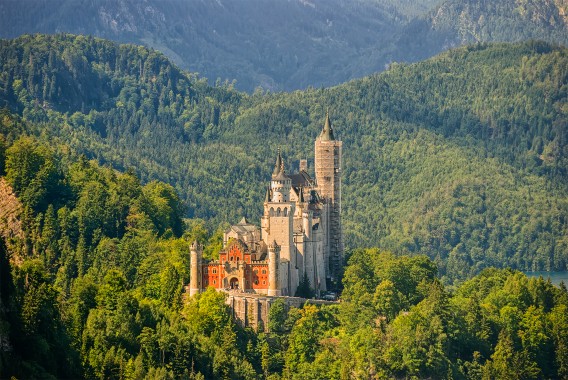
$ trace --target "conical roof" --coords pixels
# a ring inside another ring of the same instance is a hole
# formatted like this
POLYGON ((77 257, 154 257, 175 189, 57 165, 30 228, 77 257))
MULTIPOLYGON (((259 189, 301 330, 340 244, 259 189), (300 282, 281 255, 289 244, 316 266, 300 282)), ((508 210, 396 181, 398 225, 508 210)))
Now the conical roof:
POLYGON ((280 172, 283 166, 282 159, 280 151, 280 148, 278 148, 278 153, 276 161, 275 166, 273 173, 273 176, 277 176, 280 172))
POLYGON ((323 129, 320 135, 320 139, 323 141, 331 141, 335 140, 334 138, 332 126, 329 117, 329 113, 327 110, 326 115, 326 117, 323 129))
POLYGON ((280 170, 275 176, 273 174, 273 178, 276 180, 282 180, 280 181, 288 180, 291 178, 287 176, 284 168, 284 164, 282 162, 281 165, 280 170))

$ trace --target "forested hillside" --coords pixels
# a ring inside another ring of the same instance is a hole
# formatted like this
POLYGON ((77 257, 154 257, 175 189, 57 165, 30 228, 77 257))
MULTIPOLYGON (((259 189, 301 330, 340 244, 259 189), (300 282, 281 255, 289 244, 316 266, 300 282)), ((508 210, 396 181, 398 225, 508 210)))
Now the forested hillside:
POLYGON ((497 0, 491 1, 443 0, 312 0, 266 1, 262 0, 234 1, 170 0, 166 1, 150 0, 5 0, 0 3, 0 37, 11 38, 33 33, 71 33, 97 36, 123 42, 141 44, 158 49, 184 69, 199 73, 214 83, 219 78, 230 82, 236 78, 236 87, 249 93, 259 86, 272 91, 335 85, 383 70, 393 61, 413 62, 427 58, 463 43, 539 39, 566 45, 568 41, 567 9, 565 2, 548 0, 497 0))
POLYGON ((11 212, 21 223, 16 234, 8 233, 15 228, 0 219, 0 378, 167 379, 344 379, 393 378, 516 379, 563 378, 568 376, 568 291, 565 285, 560 286, 510 270, 487 269, 458 287, 446 287, 438 280, 436 264, 423 255, 398 257, 386 251, 375 249, 356 249, 351 253, 344 277, 342 303, 318 307, 308 304, 300 309, 287 309, 281 299, 272 303, 268 325, 255 332, 234 323, 223 294, 211 288, 190 300, 182 291, 189 280, 188 241, 208 239, 202 224, 181 224, 179 199, 169 184, 153 182, 143 186, 132 173, 121 173, 74 154, 67 144, 47 144, 23 134, 30 126, 4 113, 2 119, 0 190, 10 194, 11 212))
POLYGON ((284 94, 241 94, 229 86, 209 87, 205 81, 176 68, 159 53, 143 48, 84 37, 67 35, 26 37, 0 43, 0 102, 29 121, 28 132, 49 143, 64 142, 73 150, 119 169, 136 171, 144 184, 156 179, 173 185, 184 203, 184 216, 206 219, 212 231, 221 223, 235 223, 243 214, 253 220, 259 217, 263 193, 277 147, 281 146, 288 168, 293 169, 300 158, 313 158, 313 141, 321 127, 326 106, 330 108, 337 135, 344 141, 344 225, 348 248, 379 245, 396 252, 424 253, 436 261, 441 274, 450 280, 469 276, 488 266, 510 266, 523 270, 564 270, 568 259, 567 222, 567 168, 566 49, 537 42, 509 45, 478 45, 457 49, 416 65, 393 65, 387 72, 332 88, 284 94))
MULTIPOLYGON (((49 109, 49 103, 20 98, 22 94, 31 97, 21 83, 16 100, 23 108, 27 121, 4 110, 0 112, 0 378, 87 378, 88 379, 347 379, 418 377, 466 379, 564 378, 568 376, 568 289, 562 283, 558 288, 540 278, 529 279, 521 272, 489 268, 459 285, 446 286, 440 281, 438 267, 446 270, 448 276, 463 277, 467 265, 452 265, 452 252, 446 268, 423 255, 401 256, 377 249, 351 249, 343 281, 342 303, 318 307, 308 304, 301 309, 287 310, 281 300, 271 306, 268 325, 256 332, 241 327, 232 320, 224 295, 211 288, 191 300, 183 294, 189 279, 188 243, 196 239, 207 244, 207 255, 214 254, 220 235, 208 231, 204 221, 181 220, 185 208, 173 187, 157 180, 143 184, 131 171, 121 172, 101 165, 79 153, 90 151, 85 139, 99 136, 99 147, 109 143, 97 133, 69 121, 72 117, 49 109)), ((426 201, 434 200, 439 188, 449 181, 450 194, 441 194, 460 203, 450 203, 448 209, 464 221, 471 203, 480 207, 477 218, 491 216, 491 196, 516 189, 507 187, 507 175, 543 170, 543 175, 529 174, 538 184, 549 183, 556 195, 548 197, 554 202, 562 202, 562 169, 523 166, 523 162, 499 163, 507 159, 497 150, 493 159, 471 151, 462 159, 461 139, 482 150, 469 130, 444 130, 448 138, 415 124, 378 120, 381 148, 366 137, 367 156, 359 149, 360 157, 346 155, 346 162, 360 163, 345 176, 351 181, 360 176, 372 182, 361 181, 356 189, 368 191, 365 202, 350 196, 350 213, 363 203, 373 208, 373 192, 385 192, 385 209, 399 209, 396 202, 415 191, 413 186, 434 187, 426 201), (405 181, 406 186, 387 181, 388 175, 405 181), (479 174, 479 188, 466 183, 479 174), (428 181, 434 171, 443 177, 428 181), (386 134, 401 130, 387 139, 386 134)), ((310 97, 238 98, 249 119, 260 110, 282 117, 310 97)), ((209 90, 211 95, 231 92, 224 89, 210 89, 191 82, 189 93, 209 90)), ((549 218, 546 209, 530 209, 528 217, 549 218)), ((380 233, 366 230, 376 244, 386 244, 380 233)), ((515 184, 529 188, 534 201, 538 200, 538 186, 515 184)), ((238 130, 218 134, 217 139, 236 138, 238 130)), ((329 102, 338 92, 308 94, 314 99, 325 94, 329 102)), ((494 212, 518 212, 513 203, 494 212)), ((437 212, 437 203, 425 203, 428 213, 437 212)), ((357 139, 345 139, 346 145, 355 146, 357 139)), ((277 140, 269 130, 262 137, 277 140)), ((117 142, 107 152, 120 151, 117 142)), ((199 162, 205 166, 215 153, 199 162)))
POLYGON ((153 181, 143 186, 132 173, 121 173, 76 155, 67 145, 42 142, 24 135, 26 125, 3 112, 0 144, 0 190, 11 199, 10 217, 0 221, 0 378, 109 378, 200 379, 226 376, 253 379, 257 372, 245 357, 247 342, 255 336, 237 328, 232 321, 222 294, 212 292, 189 304, 182 300, 183 286, 189 282, 188 240, 208 238, 202 224, 186 229, 181 219, 182 205, 171 185, 153 181), (20 221, 16 231, 10 220, 20 221))

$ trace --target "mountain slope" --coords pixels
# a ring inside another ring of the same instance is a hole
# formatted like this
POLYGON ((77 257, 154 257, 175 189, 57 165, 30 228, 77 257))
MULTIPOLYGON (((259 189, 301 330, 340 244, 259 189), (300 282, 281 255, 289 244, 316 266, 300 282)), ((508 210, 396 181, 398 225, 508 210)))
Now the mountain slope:
POLYGON ((143 44, 161 51, 181 67, 199 73, 212 81, 236 79, 237 88, 251 92, 258 86, 271 90, 291 90, 313 86, 328 86, 383 70, 393 61, 417 61, 434 55, 450 47, 477 41, 516 41, 533 38, 566 44, 568 36, 566 21, 566 5, 559 0, 530 0, 523 2, 512 0, 484 1, 448 0, 427 14, 440 1, 426 0, 416 2, 384 0, 298 0, 273 2, 261 0, 241 2, 226 1, 180 0, 161 1, 153 0, 95 0, 7 0, 0 3, 0 36, 11 38, 27 33, 56 33, 67 32, 92 35, 124 42, 143 44))
POLYGON ((539 39, 559 43, 566 46, 568 42, 568 4, 562 0, 531 0, 527 1, 511 0, 487 1, 465 0, 449 0, 444 2, 424 16, 417 17, 406 26, 395 44, 406 48, 395 53, 395 59, 415 61, 429 57, 434 52, 468 43, 498 41, 516 42, 532 39, 539 39))
POLYGON ((256 0, 244 2, 220 1, 163 1, 147 0, 93 1, 58 0, 21 2, 9 0, 0 4, 0 36, 13 37, 26 33, 46 33, 67 32, 93 35, 125 42, 135 42, 161 50, 178 64, 209 79, 236 80, 239 88, 250 91, 259 86, 271 90, 304 88, 309 85, 318 86, 335 84, 383 68, 384 62, 376 66, 369 59, 370 51, 377 44, 386 46, 388 38, 401 27, 396 18, 404 18, 393 9, 389 11, 378 2, 335 0, 310 2, 301 0, 271 2, 256 0))
POLYGON ((567 224, 567 111, 566 107, 567 49, 542 43, 479 45, 457 49, 415 65, 393 65, 387 72, 327 89, 300 91, 288 94, 246 95, 228 87, 208 87, 205 82, 171 65, 162 55, 146 49, 89 38, 65 35, 26 37, 0 43, 0 99, 26 119, 38 124, 29 131, 51 141, 63 141, 76 151, 123 169, 134 168, 145 183, 157 179, 173 184, 188 207, 188 216, 207 218, 213 223, 237 221, 243 214, 254 220, 259 217, 264 187, 268 179, 277 147, 281 146, 287 167, 293 170, 300 158, 313 159, 313 140, 321 128, 326 106, 330 107, 336 133, 344 142, 344 217, 348 247, 380 245, 398 252, 423 252, 435 259, 442 273, 450 278, 464 278, 489 265, 508 265, 521 269, 565 269, 568 261, 567 224))

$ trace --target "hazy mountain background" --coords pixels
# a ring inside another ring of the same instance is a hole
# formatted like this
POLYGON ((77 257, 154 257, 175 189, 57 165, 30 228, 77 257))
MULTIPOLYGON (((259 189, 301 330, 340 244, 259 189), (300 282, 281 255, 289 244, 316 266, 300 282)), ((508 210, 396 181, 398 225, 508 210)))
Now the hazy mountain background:
POLYGON ((0 3, 0 37, 11 38, 27 33, 57 33, 66 32, 98 36, 118 41, 143 44, 163 52, 178 65, 207 78, 213 83, 218 78, 231 81, 235 78, 237 88, 251 92, 258 86, 271 90, 287 90, 334 85, 383 70, 393 61, 414 62, 434 55, 448 48, 471 42, 488 41, 518 41, 533 38, 564 44, 568 43, 567 20, 567 4, 565 0, 509 0, 487 1, 453 0, 394 1, 390 0, 293 0, 280 1, 258 0, 241 1, 169 0, 5 0, 0 3))

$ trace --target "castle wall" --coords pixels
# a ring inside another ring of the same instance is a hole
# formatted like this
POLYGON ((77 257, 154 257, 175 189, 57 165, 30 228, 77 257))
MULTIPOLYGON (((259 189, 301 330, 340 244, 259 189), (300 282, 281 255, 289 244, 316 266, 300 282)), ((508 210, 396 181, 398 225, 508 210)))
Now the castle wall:
POLYGON ((264 263, 253 264, 252 267, 251 284, 253 285, 250 287, 258 293, 266 294, 268 289, 269 281, 269 269, 267 263, 263 262, 264 263))
POLYGON ((316 291, 317 294, 316 279, 317 273, 317 269, 315 265, 315 261, 314 241, 309 240, 304 243, 305 251, 304 255, 305 263, 305 267, 304 269, 310 282, 310 287, 316 291))
POLYGON ((290 291, 290 278, 289 274, 290 270, 290 262, 286 260, 281 260, 280 263, 279 273, 280 275, 279 277, 281 293, 282 296, 286 296, 293 295, 290 291))
POLYGON ((262 326, 263 331, 268 331, 268 318, 271 305, 278 299, 283 299, 288 308, 292 307, 301 308, 308 300, 311 304, 322 305, 334 304, 338 302, 319 300, 309 300, 297 297, 272 297, 253 294, 233 293, 229 293, 226 302, 231 308, 233 316, 238 324, 244 327, 250 327, 257 331, 262 326))
POLYGON ((280 256, 281 262, 287 261, 290 265, 280 265, 280 280, 281 288, 286 288, 287 294, 294 294, 296 290, 298 283, 297 257, 293 239, 293 217, 295 209, 294 204, 284 203, 269 203, 265 206, 268 210, 268 220, 263 223, 266 228, 263 228, 263 240, 269 244, 275 241, 280 247, 280 256))
POLYGON ((320 292, 327 290, 326 277, 327 272, 326 269, 326 261, 324 255, 325 248, 324 243, 323 235, 321 232, 317 234, 317 237, 314 237, 313 249, 315 253, 315 260, 316 275, 315 282, 318 287, 320 292))

